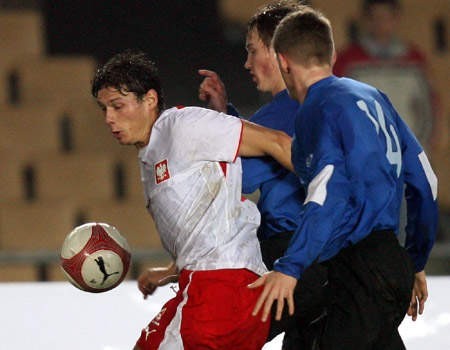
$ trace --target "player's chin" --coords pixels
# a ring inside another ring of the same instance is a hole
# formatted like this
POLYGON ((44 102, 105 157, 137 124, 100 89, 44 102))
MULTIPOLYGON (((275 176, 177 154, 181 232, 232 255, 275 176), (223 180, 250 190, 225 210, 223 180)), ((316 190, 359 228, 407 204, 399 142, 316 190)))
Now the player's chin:
POLYGON ((266 90, 262 84, 257 81, 255 81, 256 89, 261 92, 266 92, 266 90))
POLYGON ((133 141, 124 137, 120 137, 122 138, 117 138, 117 142, 118 140, 119 144, 124 145, 134 145, 137 143, 133 141))
POLYGON ((267 85, 262 82, 258 80, 255 80, 256 88, 259 91, 264 93, 269 92, 270 92, 270 90, 267 85))

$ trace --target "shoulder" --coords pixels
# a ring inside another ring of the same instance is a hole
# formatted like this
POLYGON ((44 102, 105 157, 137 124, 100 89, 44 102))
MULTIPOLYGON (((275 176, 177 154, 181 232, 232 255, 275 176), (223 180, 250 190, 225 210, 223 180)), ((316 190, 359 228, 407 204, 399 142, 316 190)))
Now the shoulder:
POLYGON ((195 122, 200 121, 207 116, 214 116, 219 114, 219 112, 204 108, 200 107, 192 106, 183 107, 185 106, 179 106, 177 107, 173 107, 166 110, 162 113, 158 119, 158 123, 161 124, 167 123, 172 125, 183 125, 187 124, 192 125, 192 123, 197 123, 195 122))
POLYGON ((331 77, 326 84, 324 84, 315 91, 314 98, 310 100, 306 99, 304 107, 311 109, 311 113, 315 113, 320 120, 327 123, 332 124, 340 123, 347 119, 346 124, 354 118, 355 112, 359 111, 358 100, 365 100, 384 99, 376 88, 372 86, 356 80, 348 78, 331 77))

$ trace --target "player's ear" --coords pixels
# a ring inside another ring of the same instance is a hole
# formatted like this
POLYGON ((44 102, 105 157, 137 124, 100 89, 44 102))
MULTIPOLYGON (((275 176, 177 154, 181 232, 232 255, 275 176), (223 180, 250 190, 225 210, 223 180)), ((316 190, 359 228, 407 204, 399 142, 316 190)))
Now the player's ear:
POLYGON ((289 68, 289 63, 285 55, 284 55, 280 53, 276 53, 277 59, 279 66, 281 72, 285 73, 289 73, 290 69, 289 68))
POLYGON ((156 90, 152 89, 151 89, 145 94, 144 98, 144 101, 149 104, 150 108, 157 108, 158 106, 158 102, 159 98, 157 93, 156 90))

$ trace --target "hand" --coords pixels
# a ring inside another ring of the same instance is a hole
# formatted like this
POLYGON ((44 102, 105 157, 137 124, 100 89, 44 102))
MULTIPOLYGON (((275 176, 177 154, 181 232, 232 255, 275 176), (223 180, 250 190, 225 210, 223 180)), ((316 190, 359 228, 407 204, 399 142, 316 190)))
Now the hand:
POLYGON ((149 268, 140 274, 138 278, 138 287, 146 300, 147 296, 153 294, 157 287, 165 285, 172 282, 176 282, 178 280, 178 276, 175 264, 172 264, 166 267, 159 267, 149 268))
POLYGON ((200 85, 199 90, 199 99, 207 103, 208 107, 217 111, 220 112, 226 113, 227 109, 227 96, 224 84, 218 75, 219 74, 209 70, 201 69, 197 71, 200 75, 205 77, 200 85))
POLYGON ((250 288, 257 288, 261 286, 265 286, 257 302, 252 314, 253 316, 257 315, 263 306, 263 310, 261 319, 264 323, 269 316, 273 304, 276 299, 277 302, 277 308, 275 317, 276 321, 281 319, 282 313, 284 307, 285 299, 287 300, 289 314, 293 316, 294 310, 294 302, 293 293, 298 280, 291 276, 275 271, 270 271, 262 276, 253 283, 248 286, 250 288))
POLYGON ((428 297, 428 292, 427 287, 426 276, 424 270, 415 274, 414 286, 413 287, 412 296, 409 308, 406 314, 411 317, 413 321, 416 321, 418 315, 423 313, 425 303, 428 297))

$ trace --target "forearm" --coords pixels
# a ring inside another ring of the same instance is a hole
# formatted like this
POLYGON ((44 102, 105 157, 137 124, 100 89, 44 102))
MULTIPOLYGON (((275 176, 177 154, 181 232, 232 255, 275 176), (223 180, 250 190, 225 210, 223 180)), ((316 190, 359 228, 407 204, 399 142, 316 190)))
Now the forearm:
POLYGON ((291 147, 292 141, 291 137, 281 131, 275 134, 272 134, 273 142, 273 147, 268 148, 267 153, 271 156, 276 160, 283 166, 289 170, 293 172, 294 168, 291 159, 291 147))
POLYGON ((292 141, 291 137, 282 131, 270 129, 247 121, 243 121, 243 126, 242 137, 238 155, 244 157, 267 156, 271 156, 283 166, 293 172, 293 166, 291 160, 291 145, 292 141))

